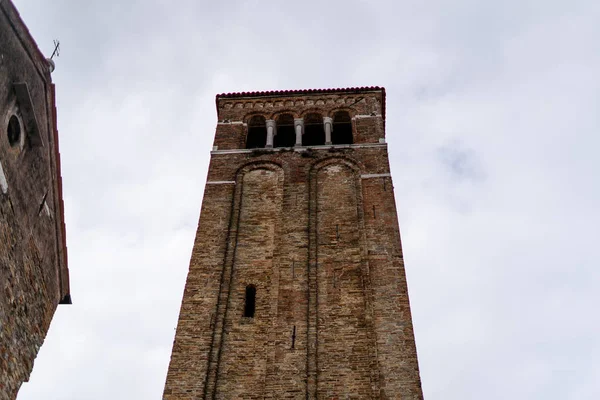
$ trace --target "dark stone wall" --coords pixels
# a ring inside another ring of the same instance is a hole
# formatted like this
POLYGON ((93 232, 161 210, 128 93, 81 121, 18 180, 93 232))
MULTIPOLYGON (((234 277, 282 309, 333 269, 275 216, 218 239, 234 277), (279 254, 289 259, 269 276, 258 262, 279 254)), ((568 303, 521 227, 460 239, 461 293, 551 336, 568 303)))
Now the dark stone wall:
POLYGON ((62 207, 59 191, 58 157, 54 121, 54 93, 48 69, 11 2, 3 0, 0 5, 0 161, 2 171, 0 178, 6 185, 0 189, 0 399, 14 399, 21 384, 28 379, 37 353, 44 340, 57 305, 68 293, 68 278, 66 270, 62 207), (19 120, 20 138, 11 144, 7 130, 11 118, 19 120), (29 101, 34 108, 26 108, 24 99, 17 96, 14 83, 27 83, 29 101), (33 141, 34 133, 43 139, 41 143, 33 141), (33 119, 36 123, 36 130, 31 123, 33 119))

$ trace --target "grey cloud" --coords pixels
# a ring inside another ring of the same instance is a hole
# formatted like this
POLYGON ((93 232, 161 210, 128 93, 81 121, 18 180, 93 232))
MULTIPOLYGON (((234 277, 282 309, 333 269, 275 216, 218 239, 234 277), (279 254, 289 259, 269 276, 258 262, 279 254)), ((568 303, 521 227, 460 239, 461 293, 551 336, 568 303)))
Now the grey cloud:
POLYGON ((475 153, 471 150, 465 147, 459 142, 452 142, 439 147, 437 152, 439 160, 447 170, 452 177, 459 181, 467 181, 476 182, 484 179, 485 173, 482 166, 475 153))

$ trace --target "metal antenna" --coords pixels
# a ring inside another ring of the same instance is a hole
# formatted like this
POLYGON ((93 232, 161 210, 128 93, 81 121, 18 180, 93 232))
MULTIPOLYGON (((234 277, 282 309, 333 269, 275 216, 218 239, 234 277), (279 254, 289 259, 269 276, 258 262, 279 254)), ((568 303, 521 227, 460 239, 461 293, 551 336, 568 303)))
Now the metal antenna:
POLYGON ((60 52, 60 42, 57 40, 53 40, 54 45, 55 47, 53 52, 50 58, 52 60, 55 55, 58 57, 60 52))

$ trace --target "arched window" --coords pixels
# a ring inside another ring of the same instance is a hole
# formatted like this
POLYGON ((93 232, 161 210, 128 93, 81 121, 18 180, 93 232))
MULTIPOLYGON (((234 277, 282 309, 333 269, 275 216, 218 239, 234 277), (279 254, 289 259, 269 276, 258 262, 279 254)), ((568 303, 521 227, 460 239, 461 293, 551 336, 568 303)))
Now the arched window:
POLYGON ((13 147, 17 145, 21 142, 21 126, 18 118, 14 115, 12 115, 9 120, 9 123, 7 129, 7 133, 9 144, 13 147))
POLYGON ((276 123, 276 134, 274 138, 274 147, 294 147, 296 138, 295 140, 294 120, 293 115, 289 114, 282 114, 277 118, 276 123))
POLYGON ((266 123, 265 117, 259 115, 255 115, 249 120, 248 125, 248 133, 246 143, 246 149, 259 148, 264 148, 266 145, 267 136, 266 123))
POLYGON ((350 116, 347 111, 339 111, 334 114, 333 121, 332 144, 353 144, 352 125, 350 116))
POLYGON ((323 119, 321 115, 317 113, 310 113, 305 116, 304 121, 304 133, 302 142, 303 146, 308 146, 325 145, 325 133, 323 119))
POLYGON ((256 287, 253 285, 248 285, 246 288, 245 296, 244 317, 254 318, 256 305, 256 287))

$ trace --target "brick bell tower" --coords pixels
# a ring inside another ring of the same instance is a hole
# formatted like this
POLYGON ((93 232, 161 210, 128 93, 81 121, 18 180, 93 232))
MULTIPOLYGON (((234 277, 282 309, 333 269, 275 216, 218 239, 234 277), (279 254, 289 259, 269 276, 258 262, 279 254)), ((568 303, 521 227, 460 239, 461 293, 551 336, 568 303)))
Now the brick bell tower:
POLYGON ((164 392, 163 400, 220 399, 423 399, 385 135, 385 89, 378 87, 219 94, 216 98, 218 121, 203 203, 164 392))

